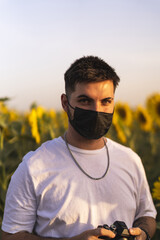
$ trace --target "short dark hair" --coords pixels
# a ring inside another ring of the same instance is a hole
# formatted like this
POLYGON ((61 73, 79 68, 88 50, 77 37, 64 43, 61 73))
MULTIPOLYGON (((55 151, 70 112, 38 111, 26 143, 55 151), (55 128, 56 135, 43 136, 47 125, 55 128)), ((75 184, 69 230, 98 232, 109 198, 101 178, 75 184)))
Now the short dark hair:
POLYGON ((73 92, 77 83, 79 83, 100 82, 106 80, 112 80, 114 85, 114 90, 115 90, 119 83, 120 79, 117 75, 114 69, 110 66, 103 60, 102 59, 95 56, 87 56, 76 60, 65 73, 64 75, 65 83, 65 90, 67 95, 73 92))

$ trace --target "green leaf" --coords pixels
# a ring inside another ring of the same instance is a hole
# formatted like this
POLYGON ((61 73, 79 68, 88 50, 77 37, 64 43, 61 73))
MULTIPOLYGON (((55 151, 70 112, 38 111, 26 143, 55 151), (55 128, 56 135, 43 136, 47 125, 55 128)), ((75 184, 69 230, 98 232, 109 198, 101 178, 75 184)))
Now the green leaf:
POLYGON ((160 229, 160 222, 157 222, 157 229, 160 229))
POLYGON ((2 98, 0 98, 0 102, 5 102, 10 100, 10 98, 6 97, 2 98))

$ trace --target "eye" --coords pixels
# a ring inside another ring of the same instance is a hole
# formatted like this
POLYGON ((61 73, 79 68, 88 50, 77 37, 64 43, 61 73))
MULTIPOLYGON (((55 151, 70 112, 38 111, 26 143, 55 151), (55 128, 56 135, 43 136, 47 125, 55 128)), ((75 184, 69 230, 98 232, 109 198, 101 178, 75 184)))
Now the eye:
POLYGON ((106 98, 102 100, 102 104, 105 105, 110 105, 112 103, 113 99, 114 98, 106 98))
POLYGON ((80 98, 78 102, 84 104, 88 104, 92 101, 90 99, 86 98, 82 98, 81 100, 80 98))

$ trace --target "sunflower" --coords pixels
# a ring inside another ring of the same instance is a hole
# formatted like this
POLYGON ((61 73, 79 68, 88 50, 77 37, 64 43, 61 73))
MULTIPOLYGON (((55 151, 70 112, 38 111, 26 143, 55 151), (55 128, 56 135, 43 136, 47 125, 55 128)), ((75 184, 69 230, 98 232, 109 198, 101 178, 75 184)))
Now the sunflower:
POLYGON ((119 121, 119 117, 116 111, 115 110, 113 118, 112 123, 116 131, 117 135, 117 136, 122 143, 126 143, 127 139, 126 140, 126 136, 124 132, 120 126, 119 121))
POLYGON ((137 120, 139 124, 141 129, 147 132, 151 130, 152 124, 152 120, 147 110, 141 106, 139 106, 141 105, 137 106, 137 108, 135 112, 135 117, 137 120))
POLYGON ((18 120, 19 116, 20 117, 16 111, 12 110, 11 111, 10 109, 9 114, 10 121, 14 121, 18 120))
POLYGON ((160 200, 160 178, 159 176, 158 181, 155 182, 154 185, 153 191, 152 195, 154 199, 160 200))
POLYGON ((28 117, 31 128, 32 136, 35 138, 36 142, 36 143, 40 143, 40 135, 38 129, 38 120, 37 113, 35 108, 32 108, 32 109, 28 117))
POLYGON ((123 131, 119 126, 118 124, 116 127, 117 135, 119 139, 122 143, 126 143, 127 140, 125 135, 123 131))
POLYGON ((40 120, 45 112, 45 109, 41 106, 38 106, 36 109, 37 116, 40 120))
POLYGON ((160 125, 160 94, 156 93, 158 94, 154 94, 150 96, 147 100, 146 105, 147 103, 147 108, 153 119, 157 124, 159 127, 160 125))
POLYGON ((132 121, 132 112, 128 104, 126 103, 120 103, 120 102, 116 104, 115 107, 115 111, 120 119, 124 124, 124 125, 129 126, 131 125, 132 121))
POLYGON ((0 101, 0 113, 4 114, 8 114, 8 109, 4 103, 0 101))
POLYGON ((48 113, 48 115, 50 118, 52 122, 54 129, 58 129, 57 115, 55 111, 52 109, 50 109, 48 113))
POLYGON ((67 129, 68 125, 68 117, 66 112, 62 110, 60 114, 61 116, 61 120, 64 128, 67 129))

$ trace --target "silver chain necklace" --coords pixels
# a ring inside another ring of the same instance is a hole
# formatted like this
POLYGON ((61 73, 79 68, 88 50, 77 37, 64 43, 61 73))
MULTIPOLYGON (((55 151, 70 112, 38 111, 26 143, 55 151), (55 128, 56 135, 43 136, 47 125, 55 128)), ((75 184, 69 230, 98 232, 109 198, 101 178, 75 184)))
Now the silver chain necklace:
POLYGON ((66 132, 64 135, 64 139, 68 150, 72 158, 79 169, 88 177, 93 180, 99 180, 105 177, 108 171, 110 163, 109 153, 107 145, 103 137, 104 144, 106 148, 107 156, 108 164, 107 162, 107 167, 104 173, 101 177, 96 178, 91 176, 86 172, 82 168, 76 160, 71 151, 68 144, 66 137, 66 132))

